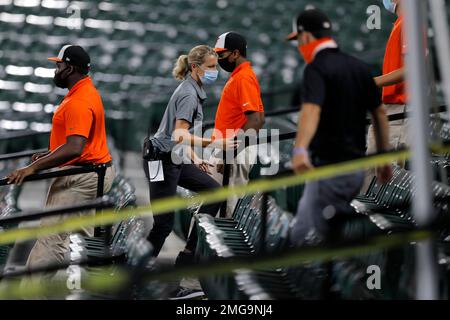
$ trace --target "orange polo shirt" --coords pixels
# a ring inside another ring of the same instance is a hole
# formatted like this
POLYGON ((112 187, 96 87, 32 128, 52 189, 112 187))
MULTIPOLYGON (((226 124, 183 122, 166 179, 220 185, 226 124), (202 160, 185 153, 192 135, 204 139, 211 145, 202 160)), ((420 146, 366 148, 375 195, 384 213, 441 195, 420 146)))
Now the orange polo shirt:
MULTIPOLYGON (((383 75, 388 74, 401 68, 404 66, 404 56, 406 48, 402 33, 403 25, 403 17, 399 17, 395 23, 386 47, 386 51, 384 59, 383 70, 383 75)), ((395 85, 383 87, 382 100, 384 104, 406 104, 406 97, 405 82, 403 82, 395 85)))
POLYGON ((106 163, 112 160, 107 146, 104 109, 100 95, 94 86, 90 77, 86 77, 75 84, 64 98, 62 102, 55 112, 52 121, 52 128, 50 138, 50 150, 53 151, 65 143, 68 136, 77 135, 87 138, 86 144, 80 157, 79 157, 63 165, 65 166, 76 163, 82 163, 99 164, 106 163))
MULTIPOLYGON (((245 113, 250 111, 259 112, 264 112, 264 108, 262 103, 260 86, 250 62, 244 62, 237 67, 232 73, 223 90, 222 94, 216 114, 215 123, 215 131, 221 132, 223 138, 234 136, 237 130, 241 129, 247 121, 245 113), (227 133, 227 129, 232 130, 227 133)), ((218 137, 219 133, 214 133, 214 137, 218 137)))

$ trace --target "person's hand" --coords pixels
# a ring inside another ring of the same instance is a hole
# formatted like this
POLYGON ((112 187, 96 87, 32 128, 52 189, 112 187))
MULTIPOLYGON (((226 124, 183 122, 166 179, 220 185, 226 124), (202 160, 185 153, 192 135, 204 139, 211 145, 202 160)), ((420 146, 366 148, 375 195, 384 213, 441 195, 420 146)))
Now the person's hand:
POLYGON ((376 168, 376 173, 378 181, 383 184, 387 183, 391 180, 393 175, 392 170, 392 166, 390 165, 386 165, 381 167, 376 168))
POLYGON ((45 151, 47 152, 42 152, 33 154, 31 158, 31 161, 34 162, 43 157, 49 154, 51 152, 49 151, 45 151))
POLYGON ((292 164, 292 168, 295 173, 298 174, 310 170, 314 168, 310 161, 309 157, 306 151, 305 153, 300 153, 293 156, 291 160, 292 164))
POLYGON ((32 164, 28 166, 15 170, 6 177, 8 180, 8 184, 14 184, 21 185, 23 181, 26 177, 31 175, 35 173, 36 171, 32 164))
POLYGON ((235 140, 235 138, 229 138, 225 139, 218 139, 214 140, 211 144, 211 146, 225 150, 233 150, 237 149, 241 141, 239 140, 235 140))
POLYGON ((224 173, 224 164, 220 164, 222 163, 216 165, 217 172, 223 175, 224 173))
POLYGON ((201 163, 197 165, 200 170, 206 173, 211 174, 210 170, 208 169, 211 167, 213 167, 213 165, 207 161, 202 161, 201 163))
POLYGON ((382 87, 381 84, 381 77, 374 77, 374 81, 377 87, 381 88, 382 87))

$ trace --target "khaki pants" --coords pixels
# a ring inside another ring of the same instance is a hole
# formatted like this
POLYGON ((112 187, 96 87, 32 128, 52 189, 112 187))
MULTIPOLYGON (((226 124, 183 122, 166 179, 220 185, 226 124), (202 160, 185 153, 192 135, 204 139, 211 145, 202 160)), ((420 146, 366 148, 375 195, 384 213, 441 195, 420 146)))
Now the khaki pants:
MULTIPOLYGON (((56 178, 52 183, 47 194, 46 208, 67 206, 81 204, 85 202, 96 198, 98 175, 95 172, 56 178)), ((26 265, 27 268, 31 269, 65 262, 69 251, 70 239, 69 240, 70 233, 66 232, 64 233, 56 234, 39 238, 32 249, 28 258, 26 265)), ((114 167, 107 167, 104 183, 104 193, 108 192, 111 188, 115 175, 114 167)), ((63 221, 68 215, 61 215, 41 219, 40 225, 48 225, 63 221)), ((87 228, 83 228, 79 231, 86 236, 94 236, 94 226, 87 228)), ((95 214, 95 210, 80 211, 78 215, 91 215, 95 214)))
MULTIPOLYGON (((389 122, 389 141, 390 147, 395 150, 400 148, 409 146, 408 127, 408 119, 398 120, 389 122)), ((372 154, 377 151, 376 146, 376 142, 374 132, 373 125, 369 125, 368 138, 367 142, 368 146, 367 150, 367 154, 372 154)), ((408 106, 404 105, 385 105, 388 116, 389 115, 406 112, 408 106)), ((375 168, 370 168, 372 169, 367 170, 366 176, 364 184, 362 191, 365 192, 370 184, 373 177, 376 173, 375 168)), ((406 163, 402 162, 403 163, 397 163, 400 167, 404 167, 406 163)))
MULTIPOLYGON (((250 146, 241 151, 237 156, 234 162, 231 164, 229 182, 229 186, 236 186, 240 185, 247 184, 249 180, 249 174, 253 166, 256 163, 258 146, 250 146)), ((212 177, 221 185, 223 185, 223 173, 218 171, 218 166, 222 164, 224 160, 212 156, 209 161, 213 166, 210 170, 212 177)), ((232 216, 235 207, 240 197, 238 196, 234 196, 227 199, 226 217, 229 218, 232 216)))

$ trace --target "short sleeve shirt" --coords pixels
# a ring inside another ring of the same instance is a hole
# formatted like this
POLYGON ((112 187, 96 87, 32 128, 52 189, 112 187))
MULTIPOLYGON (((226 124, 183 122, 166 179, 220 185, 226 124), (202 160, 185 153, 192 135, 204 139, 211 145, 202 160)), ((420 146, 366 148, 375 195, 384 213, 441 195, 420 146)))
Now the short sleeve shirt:
POLYGON ((86 77, 75 84, 70 90, 54 113, 52 121, 52 128, 50 138, 50 150, 53 151, 65 144, 68 136, 77 135, 85 137, 87 141, 82 153, 79 157, 63 165, 65 166, 75 163, 81 163, 100 164, 109 162, 112 159, 108 149, 106 136, 105 121, 105 115, 101 97, 92 82, 90 77, 86 77))
MULTIPOLYGON (((402 31, 403 27, 403 18, 399 17, 395 23, 386 47, 386 49, 383 66, 383 75, 388 74, 402 68, 404 65, 404 56, 406 49, 406 47, 402 31)), ((406 104, 406 96, 405 81, 397 84, 385 87, 383 89, 382 99, 384 104, 406 104)))
POLYGON ((328 163, 343 161, 364 156, 366 147, 366 122, 367 112, 378 108, 381 104, 381 96, 367 65, 355 58, 343 53, 338 49, 325 49, 317 54, 313 62, 305 68, 302 87, 302 102, 315 104, 321 107, 321 111, 318 129, 310 145, 310 150, 312 157, 328 163))
POLYGON ((200 127, 203 119, 203 105, 206 99, 206 94, 203 88, 189 75, 177 88, 171 97, 169 101, 157 132, 152 139, 153 144, 162 152, 170 152, 176 144, 171 137, 175 129, 176 120, 184 120, 190 123, 190 132, 193 133, 194 127, 200 127))
MULTIPOLYGON (((222 94, 216 114, 215 123, 215 131, 220 131, 222 138, 232 136, 235 132, 243 127, 247 121, 246 112, 264 112, 264 108, 262 103, 260 86, 256 76, 251 67, 250 62, 244 62, 235 69, 231 75, 224 88, 222 94)), ((218 133, 213 134, 216 138, 218 133)))

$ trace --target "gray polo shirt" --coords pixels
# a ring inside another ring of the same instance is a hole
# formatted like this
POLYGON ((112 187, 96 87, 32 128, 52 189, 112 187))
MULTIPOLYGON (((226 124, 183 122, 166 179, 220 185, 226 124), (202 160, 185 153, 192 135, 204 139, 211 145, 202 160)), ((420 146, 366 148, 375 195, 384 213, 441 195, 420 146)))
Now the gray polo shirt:
POLYGON ((203 104, 206 99, 206 94, 203 88, 199 86, 197 82, 189 74, 185 80, 179 85, 171 97, 169 101, 162 119, 158 130, 152 139, 152 143, 162 152, 170 152, 176 143, 172 139, 172 134, 175 129, 176 120, 187 120, 191 125, 189 130, 192 134, 194 130, 194 125, 201 125, 203 118, 203 112, 202 110, 203 104))

